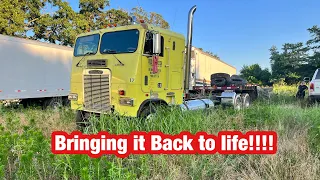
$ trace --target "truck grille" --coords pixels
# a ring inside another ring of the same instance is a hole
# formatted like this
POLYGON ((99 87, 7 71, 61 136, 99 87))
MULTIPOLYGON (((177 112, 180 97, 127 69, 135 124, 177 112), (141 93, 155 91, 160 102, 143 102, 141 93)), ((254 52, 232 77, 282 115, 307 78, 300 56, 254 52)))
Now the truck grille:
POLYGON ((106 67, 106 60, 88 60, 87 62, 87 66, 90 67, 106 67))
POLYGON ((90 111, 97 112, 105 112, 110 111, 110 94, 109 75, 84 75, 84 105, 85 109, 90 111))

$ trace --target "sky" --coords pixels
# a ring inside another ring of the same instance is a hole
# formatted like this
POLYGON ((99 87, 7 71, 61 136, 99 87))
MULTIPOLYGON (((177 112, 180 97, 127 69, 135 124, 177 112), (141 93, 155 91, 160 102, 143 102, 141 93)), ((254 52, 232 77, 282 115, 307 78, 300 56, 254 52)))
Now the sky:
MULTIPOLYGON (((287 43, 305 42, 310 39, 310 35, 307 29, 315 25, 320 26, 320 0, 196 0, 110 0, 110 8, 121 8, 129 10, 136 6, 140 6, 147 11, 157 12, 163 16, 165 20, 169 22, 171 30, 187 35, 187 30, 188 12, 193 5, 197 5, 197 9, 194 15, 193 46, 215 53, 225 62, 237 68, 238 73, 243 66, 258 63, 264 68, 270 68, 270 56, 269 49, 274 45, 281 49, 282 44, 287 43)), ((68 0, 72 7, 76 10, 78 9, 78 0, 68 0)))

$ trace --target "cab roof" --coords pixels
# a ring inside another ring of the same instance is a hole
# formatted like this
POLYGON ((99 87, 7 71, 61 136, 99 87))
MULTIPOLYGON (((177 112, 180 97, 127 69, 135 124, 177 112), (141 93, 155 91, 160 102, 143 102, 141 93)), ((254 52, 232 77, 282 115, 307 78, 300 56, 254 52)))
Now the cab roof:
POLYGON ((180 39, 185 39, 184 35, 183 35, 179 33, 174 32, 170 30, 158 27, 153 25, 147 24, 133 24, 131 25, 127 25, 114 27, 110 27, 102 29, 90 31, 91 32, 82 33, 77 36, 77 38, 83 36, 85 36, 100 33, 111 32, 124 30, 137 29, 145 29, 158 31, 162 34, 166 34, 167 35, 176 37, 180 39))

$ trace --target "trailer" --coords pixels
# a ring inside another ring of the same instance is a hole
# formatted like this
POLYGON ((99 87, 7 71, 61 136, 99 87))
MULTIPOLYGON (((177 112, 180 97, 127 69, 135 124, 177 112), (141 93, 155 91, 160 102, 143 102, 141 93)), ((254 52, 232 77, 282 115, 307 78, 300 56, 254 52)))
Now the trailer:
POLYGON ((190 89, 194 88, 193 87, 205 85, 206 86, 210 86, 211 80, 211 75, 215 73, 219 73, 236 74, 237 69, 233 66, 215 57, 200 49, 193 46, 191 50, 191 58, 190 77, 191 75, 190 82, 190 89))
POLYGON ((68 95, 70 91, 70 77, 73 53, 73 48, 32 40, 4 35, 0 35, 0 61, 2 65, 0 67, 0 101, 7 100, 19 100, 25 107, 32 104, 39 104, 45 107, 51 106, 55 107, 69 104, 68 95))
POLYGON ((213 100, 215 105, 229 106, 233 106, 233 107, 238 110, 243 108, 247 108, 252 104, 250 103, 258 98, 258 88, 257 90, 258 85, 249 83, 244 79, 243 79, 237 75, 232 75, 225 73, 215 73, 211 75, 211 80, 209 85, 205 84, 198 86, 197 85, 192 87, 192 90, 190 90, 192 99, 203 96, 208 96, 212 100, 213 100))
POLYGON ((218 105, 227 106, 234 106, 235 109, 239 109, 249 107, 252 101, 254 101, 258 96, 257 89, 257 85, 253 84, 248 84, 247 81, 236 75, 236 68, 217 58, 207 53, 196 47, 191 47, 191 55, 190 70, 189 74, 190 78, 189 87, 189 97, 186 97, 186 100, 191 99, 197 99, 206 97, 210 99, 214 102, 214 106, 218 105))

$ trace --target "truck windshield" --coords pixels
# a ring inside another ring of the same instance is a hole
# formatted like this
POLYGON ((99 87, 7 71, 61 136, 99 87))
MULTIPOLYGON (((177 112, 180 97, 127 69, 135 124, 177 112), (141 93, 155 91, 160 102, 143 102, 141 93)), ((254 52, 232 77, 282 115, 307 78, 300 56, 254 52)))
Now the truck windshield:
POLYGON ((123 30, 125 31, 110 32, 104 33, 101 39, 100 52, 102 54, 113 54, 128 53, 132 53, 136 51, 137 49, 139 37, 139 31, 137 30, 123 30))
POLYGON ((100 37, 100 35, 99 34, 95 34, 93 35, 85 36, 77 38, 74 50, 74 56, 82 56, 86 54, 96 54, 96 53, 98 49, 98 45, 100 37))

